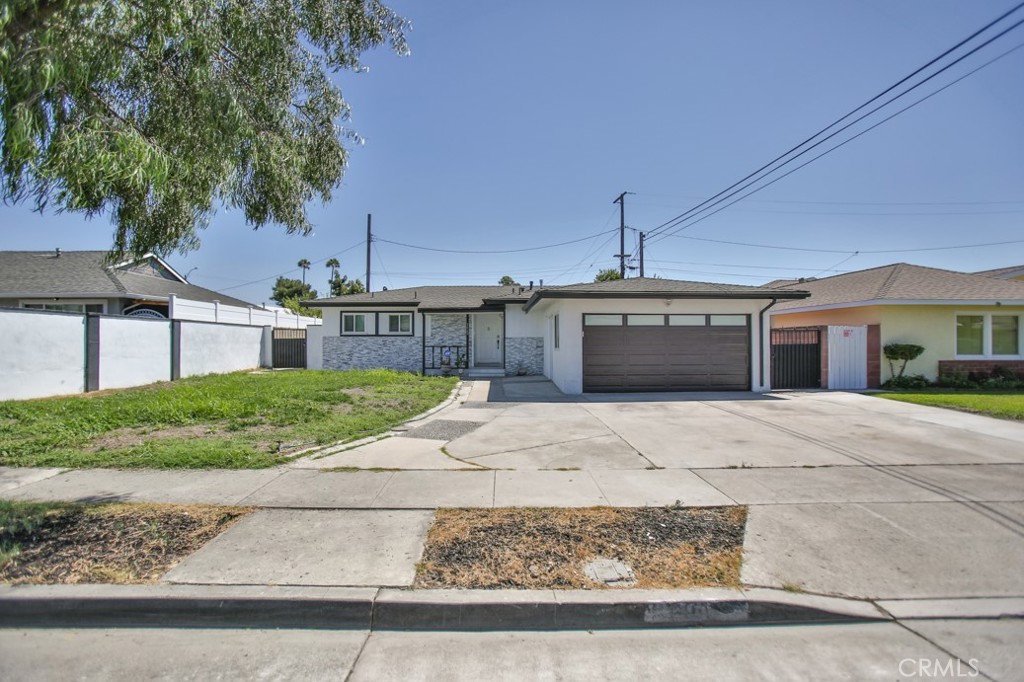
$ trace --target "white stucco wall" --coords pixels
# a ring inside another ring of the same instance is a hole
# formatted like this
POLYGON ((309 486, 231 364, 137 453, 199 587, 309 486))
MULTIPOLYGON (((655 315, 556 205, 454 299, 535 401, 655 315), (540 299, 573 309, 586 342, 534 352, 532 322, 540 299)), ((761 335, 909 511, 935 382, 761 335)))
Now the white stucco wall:
POLYGON ((306 327, 307 369, 323 369, 323 343, 325 326, 321 325, 311 326, 306 327))
POLYGON ((264 331, 263 327, 234 326, 210 324, 198 322, 181 321, 181 377, 200 375, 214 373, 223 373, 256 368, 261 365, 264 331))
MULTIPOLYGON (((536 315, 541 325, 547 329, 545 344, 550 360, 545 360, 548 376, 562 392, 573 395, 582 393, 583 377, 583 317, 584 313, 685 314, 750 314, 751 348, 751 385, 754 391, 766 391, 771 377, 766 366, 762 384, 760 372, 758 313, 769 302, 764 300, 662 299, 647 300, 631 299, 550 299, 539 304, 529 311, 528 316, 536 315), (554 348, 552 333, 552 319, 555 314, 559 315, 560 339, 559 349, 554 348)), ((767 361, 769 350, 766 318, 766 331, 762 346, 767 361)))
POLYGON ((136 319, 132 318, 102 317, 100 321, 99 389, 124 388, 171 380, 171 355, 170 322, 165 320, 136 319))
POLYGON ((2 310, 0 314, 0 400, 26 399, 84 392, 85 337, 85 317, 80 315, 2 310))
POLYGON ((522 304, 506 305, 505 312, 505 332, 507 337, 543 337, 545 333, 545 317, 541 314, 536 314, 532 311, 528 314, 524 313, 522 304))

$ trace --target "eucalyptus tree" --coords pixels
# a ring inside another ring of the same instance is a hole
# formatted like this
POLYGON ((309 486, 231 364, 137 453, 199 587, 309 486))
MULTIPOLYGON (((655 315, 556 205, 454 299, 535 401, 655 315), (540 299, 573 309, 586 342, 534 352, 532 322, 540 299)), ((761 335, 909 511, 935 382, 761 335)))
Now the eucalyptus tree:
POLYGON ((275 222, 291 234, 311 231, 306 206, 314 198, 327 202, 340 182, 347 160, 346 146, 359 140, 347 126, 349 107, 332 75, 343 70, 364 71, 360 55, 383 44, 405 55, 407 22, 377 0, 4 0, 0 5, 0 196, 4 201, 109 216, 114 227, 112 252, 115 256, 196 248, 199 229, 206 226, 218 205, 237 208, 254 229, 275 222))

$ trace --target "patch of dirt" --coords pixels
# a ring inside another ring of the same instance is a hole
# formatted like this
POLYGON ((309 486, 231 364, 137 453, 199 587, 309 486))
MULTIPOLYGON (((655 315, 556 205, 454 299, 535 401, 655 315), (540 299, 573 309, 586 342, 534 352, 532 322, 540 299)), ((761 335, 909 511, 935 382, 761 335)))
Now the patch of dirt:
POLYGON ((124 504, 72 505, 49 512, 43 525, 34 531, 0 528, 4 540, 21 548, 8 564, 0 569, 0 583, 23 584, 57 584, 102 583, 132 584, 153 583, 180 561, 193 553, 251 511, 247 508, 198 505, 124 504))
POLYGON ((200 424, 193 425, 166 427, 158 429, 134 428, 124 428, 116 429, 93 439, 87 451, 94 452, 105 450, 120 449, 140 446, 148 441, 167 438, 182 438, 187 439, 208 437, 213 434, 225 431, 221 425, 200 424))
POLYGON ((365 388, 356 387, 354 388, 350 388, 340 389, 340 392, 353 398, 358 398, 373 395, 375 391, 365 388))
POLYGON ((738 587, 747 507, 671 508, 503 509, 439 509, 428 533, 423 559, 417 567, 416 588, 441 588, 598 589, 608 587, 584 576, 584 565, 597 558, 617 559, 631 565, 637 580, 634 588, 683 588, 707 586, 738 587))

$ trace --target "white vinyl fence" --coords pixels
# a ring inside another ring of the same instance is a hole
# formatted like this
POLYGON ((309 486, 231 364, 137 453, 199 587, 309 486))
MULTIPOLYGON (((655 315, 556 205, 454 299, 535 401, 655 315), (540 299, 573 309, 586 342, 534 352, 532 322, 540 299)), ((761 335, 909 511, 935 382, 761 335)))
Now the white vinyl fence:
POLYGON ((298 316, 286 310, 268 310, 252 307, 246 308, 222 304, 218 302, 204 302, 186 299, 171 295, 169 299, 169 318, 177 319, 224 323, 240 325, 302 328, 322 324, 322 319, 309 316, 298 316))
POLYGON ((37 398, 114 388, 122 388, 204 374, 231 372, 271 365, 272 326, 254 326, 184 320, 167 320, 6 308, 0 308, 0 400, 37 398))

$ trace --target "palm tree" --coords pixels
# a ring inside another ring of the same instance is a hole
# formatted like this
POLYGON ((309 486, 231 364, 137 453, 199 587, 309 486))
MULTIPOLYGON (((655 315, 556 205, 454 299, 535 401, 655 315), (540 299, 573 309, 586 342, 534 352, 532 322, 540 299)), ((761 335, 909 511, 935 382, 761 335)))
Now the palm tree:
POLYGON ((340 261, 336 258, 330 258, 325 263, 326 267, 330 268, 331 272, 331 278, 332 282, 338 275, 338 270, 340 267, 340 261))
POLYGON ((302 280, 304 286, 305 284, 305 276, 306 272, 311 266, 311 262, 307 259, 304 258, 299 260, 297 264, 302 270, 302 280))

